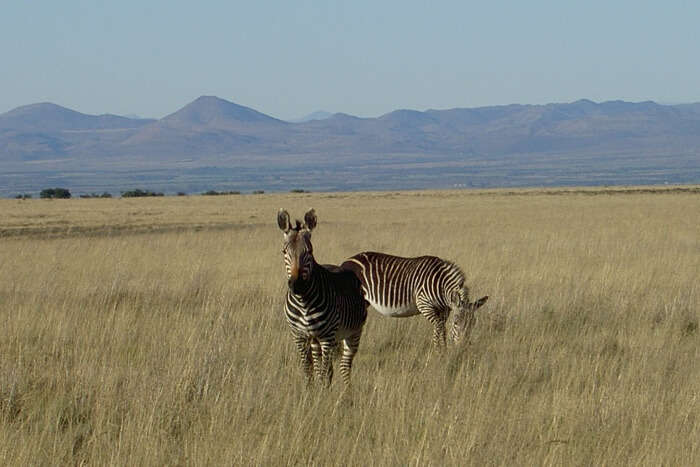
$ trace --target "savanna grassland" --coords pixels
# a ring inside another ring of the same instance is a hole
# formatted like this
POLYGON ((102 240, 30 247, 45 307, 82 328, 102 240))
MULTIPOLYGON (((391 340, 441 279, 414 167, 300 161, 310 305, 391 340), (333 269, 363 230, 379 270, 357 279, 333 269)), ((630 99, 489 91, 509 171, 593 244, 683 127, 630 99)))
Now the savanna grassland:
POLYGON ((699 465, 700 459, 700 194, 696 187, 679 189, 478 191, 165 197, 146 199, 1 200, 0 214, 0 463, 7 465, 77 464, 154 465, 338 464, 347 465, 699 465), (333 264, 366 249, 406 256, 434 254, 461 264, 474 296, 490 295, 489 302, 480 309, 470 344, 447 348, 443 355, 430 349, 432 328, 424 318, 389 319, 371 310, 354 367, 352 392, 345 394, 339 377, 329 390, 306 391, 282 309, 286 283, 276 212, 283 206, 295 217, 314 206, 320 222, 312 237, 317 261, 333 264))

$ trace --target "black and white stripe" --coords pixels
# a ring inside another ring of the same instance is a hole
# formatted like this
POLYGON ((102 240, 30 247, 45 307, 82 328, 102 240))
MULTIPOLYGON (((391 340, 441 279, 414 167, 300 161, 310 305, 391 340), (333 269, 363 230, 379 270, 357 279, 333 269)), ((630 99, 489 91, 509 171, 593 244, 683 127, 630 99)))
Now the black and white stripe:
POLYGON ((363 297, 360 282, 353 273, 332 265, 321 265, 315 262, 310 238, 312 229, 316 226, 316 217, 313 209, 306 213, 304 225, 297 221, 294 228, 286 211, 280 210, 277 221, 285 235, 284 258, 288 281, 288 289, 285 302, 285 315, 292 332, 304 372, 309 383, 314 376, 329 385, 333 377, 332 357, 338 342, 342 342, 343 346, 340 364, 340 370, 345 383, 349 385, 352 362, 358 348, 367 314, 367 304, 363 297))
POLYGON ((474 311, 485 302, 488 297, 484 297, 473 303, 469 302, 468 288, 464 285, 465 279, 464 274, 458 266, 450 262, 434 256, 424 256, 412 258, 406 258, 374 252, 364 252, 350 258, 342 264, 342 268, 352 271, 361 282, 365 299, 381 314, 392 317, 404 317, 422 314, 434 325, 433 342, 439 346, 445 344, 446 337, 445 326, 451 311, 455 311, 455 319, 451 334, 453 340, 458 340, 464 335, 469 333, 474 323, 474 311))

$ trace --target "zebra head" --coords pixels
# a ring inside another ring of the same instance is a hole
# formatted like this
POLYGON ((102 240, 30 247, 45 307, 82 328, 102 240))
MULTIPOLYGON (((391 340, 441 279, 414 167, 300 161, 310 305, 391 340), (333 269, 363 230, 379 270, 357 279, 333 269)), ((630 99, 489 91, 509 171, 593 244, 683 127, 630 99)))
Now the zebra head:
POLYGON ((317 224, 317 218, 313 208, 305 213, 303 225, 298 219, 293 226, 288 213, 284 208, 278 212, 278 224, 284 235, 284 246, 282 251, 284 258, 289 288, 295 294, 304 293, 309 283, 315 262, 313 255, 313 248, 311 242, 311 232, 317 224))
POLYGON ((473 302, 469 302, 468 295, 465 290, 463 293, 455 293, 453 298, 454 304, 454 320, 451 332, 451 338, 454 343, 460 343, 466 336, 467 340, 476 321, 475 311, 483 305, 488 299, 487 295, 473 302))

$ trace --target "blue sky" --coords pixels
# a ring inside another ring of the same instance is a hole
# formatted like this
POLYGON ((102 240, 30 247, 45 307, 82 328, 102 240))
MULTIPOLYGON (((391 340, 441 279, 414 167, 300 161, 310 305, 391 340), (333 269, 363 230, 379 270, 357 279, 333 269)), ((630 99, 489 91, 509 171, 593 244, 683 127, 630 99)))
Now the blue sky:
POLYGON ((399 108, 422 110, 515 103, 569 102, 583 97, 598 101, 617 99, 671 103, 700 101, 700 2, 589 1, 585 2, 511 2, 317 1, 200 2, 123 0, 105 5, 92 1, 9 1, 2 2, 0 18, 0 113, 25 104, 49 101, 86 113, 134 114, 159 118, 174 111, 201 95, 216 95, 282 119, 298 117, 319 109, 374 117, 399 108))

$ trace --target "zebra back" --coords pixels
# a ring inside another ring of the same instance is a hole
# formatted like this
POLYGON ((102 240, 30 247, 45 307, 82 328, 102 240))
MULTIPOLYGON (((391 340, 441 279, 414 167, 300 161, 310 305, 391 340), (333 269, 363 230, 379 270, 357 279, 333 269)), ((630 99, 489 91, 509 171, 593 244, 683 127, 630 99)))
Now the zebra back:
POLYGON ((400 257, 376 252, 364 252, 351 257, 342 264, 341 268, 352 271, 361 282, 365 297, 370 303, 389 308, 404 308, 415 302, 416 296, 420 291, 432 300, 434 305, 443 308, 448 308, 457 300, 466 294, 464 287, 465 278, 461 269, 452 262, 433 256, 423 256, 411 258, 400 257), (460 295, 452 297, 455 293, 460 295))

